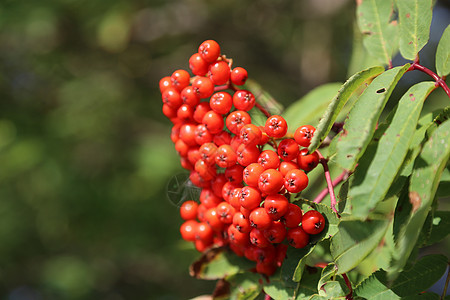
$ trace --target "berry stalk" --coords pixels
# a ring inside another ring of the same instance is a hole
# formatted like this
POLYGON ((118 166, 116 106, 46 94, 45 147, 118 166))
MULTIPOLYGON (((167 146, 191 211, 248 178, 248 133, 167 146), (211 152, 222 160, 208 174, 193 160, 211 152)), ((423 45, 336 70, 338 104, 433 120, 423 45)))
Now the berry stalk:
POLYGON ((328 191, 330 195, 331 203, 331 207, 332 209, 337 215, 339 218, 338 210, 337 212, 336 206, 335 208, 337 202, 336 199, 334 191, 333 184, 330 174, 328 166, 327 161, 323 156, 317 149, 316 151, 319 157, 319 161, 322 165, 324 169, 325 178, 327 183, 328 191))

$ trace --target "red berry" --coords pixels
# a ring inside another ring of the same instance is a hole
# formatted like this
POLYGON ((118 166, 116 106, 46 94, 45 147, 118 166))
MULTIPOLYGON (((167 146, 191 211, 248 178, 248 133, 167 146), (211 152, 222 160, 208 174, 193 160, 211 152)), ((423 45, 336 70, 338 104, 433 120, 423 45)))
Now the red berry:
POLYGON ((230 197, 234 196, 235 190, 236 188, 241 187, 236 183, 230 182, 226 182, 222 188, 222 197, 225 201, 229 202, 230 201, 230 197))
POLYGON ((213 63, 209 66, 210 78, 216 86, 217 85, 223 85, 229 81, 230 77, 230 68, 228 64, 224 61, 218 61, 213 63))
POLYGON ((211 227, 205 222, 200 222, 198 225, 196 232, 195 238, 198 240, 201 240, 205 242, 212 242, 213 236, 213 231, 211 227))
POLYGON ((237 160, 237 155, 233 149, 228 145, 222 145, 217 149, 215 159, 216 164, 220 167, 225 168, 230 167, 236 164, 237 160))
POLYGON ((222 193, 223 187, 228 181, 223 173, 219 173, 211 182, 211 189, 216 196, 221 197, 222 197, 222 193))
POLYGON ((259 156, 257 161, 260 164, 265 168, 263 169, 277 169, 280 163, 280 160, 276 152, 272 150, 264 150, 259 156))
POLYGON ((209 63, 216 61, 220 54, 220 47, 218 43, 216 41, 212 40, 206 40, 199 46, 198 51, 202 58, 209 63))
POLYGON ((258 186, 258 182, 260 174, 265 170, 263 166, 261 164, 257 163, 252 163, 245 167, 245 168, 243 172, 243 179, 245 183, 249 186, 257 188, 258 186))
POLYGON ((209 78, 201 76, 198 76, 193 79, 192 86, 194 90, 198 95, 201 99, 206 98, 208 98, 213 94, 214 90, 214 85, 212 81, 209 78))
POLYGON ((239 187, 240 188, 235 188, 233 189, 231 194, 226 201, 237 210, 240 211, 241 207, 240 200, 240 194, 241 188, 239 187))
POLYGON ((273 263, 276 257, 276 250, 274 246, 267 246, 269 247, 262 248, 258 248, 254 250, 254 254, 257 263, 262 263, 266 264, 273 263))
POLYGON ((278 221, 272 221, 270 227, 265 230, 264 229, 264 234, 267 239, 272 243, 279 243, 283 242, 286 236, 287 232, 287 231, 284 224, 278 221))
POLYGON ((200 193, 200 203, 204 205, 207 208, 213 208, 217 206, 218 204, 222 202, 222 199, 218 196, 210 189, 208 189, 204 188, 200 193))
POLYGON ((257 228, 261 230, 267 229, 271 225, 272 221, 271 217, 269 215, 263 207, 256 207, 250 214, 249 218, 251 226, 257 228))
POLYGON ((269 276, 273 275, 276 271, 277 270, 277 266, 273 263, 268 263, 268 264, 257 262, 256 267, 256 272, 264 275, 269 276))
POLYGON ((184 70, 176 70, 171 76, 172 83, 175 88, 180 92, 186 87, 189 85, 190 81, 190 76, 188 72, 184 70))
POLYGON ((229 226, 227 231, 230 242, 235 245, 243 246, 247 246, 249 243, 249 233, 246 233, 239 231, 233 224, 229 226))
POLYGON ((198 160, 195 164, 194 167, 195 171, 200 175, 203 180, 208 181, 212 180, 216 175, 217 174, 215 165, 209 165, 206 161, 202 160, 198 160))
POLYGON ((213 138, 213 136, 208 130, 204 124, 198 124, 195 130, 195 140, 197 144, 201 145, 205 143, 212 142, 213 138))
POLYGON ((261 174, 258 181, 258 186, 262 193, 269 195, 271 194, 275 194, 279 192, 283 185, 283 178, 280 172, 274 169, 269 169, 261 173, 261 174))
POLYGON ((196 134, 195 133, 196 129, 196 125, 188 123, 183 125, 180 128, 179 138, 189 146, 193 146, 197 145, 195 138, 196 134))
POLYGON ((243 85, 246 81, 248 77, 248 73, 247 70, 241 67, 236 67, 231 71, 230 78, 233 84, 238 85, 243 85))
POLYGON ((287 123, 284 118, 278 115, 273 115, 266 120, 265 127, 265 132, 270 136, 276 138, 282 138, 287 133, 287 129, 288 129, 287 123))
POLYGON ((166 104, 163 104, 162 111, 165 116, 170 119, 178 117, 177 116, 177 109, 175 109, 166 104))
POLYGON ((307 187, 309 181, 307 175, 301 170, 297 169, 293 169, 289 171, 285 174, 284 181, 284 185, 286 189, 287 190, 291 193, 298 193, 303 190, 307 187))
POLYGON ((295 141, 301 146, 304 147, 309 147, 312 138, 315 131, 314 127, 310 125, 303 125, 296 129, 294 136, 295 141))
POLYGON ((252 229, 252 227, 249 220, 240 212, 237 212, 233 217, 233 224, 236 228, 237 230, 241 232, 246 233, 250 232, 252 229))
POLYGON ((297 169, 299 168, 297 164, 291 161, 284 161, 280 163, 279 170, 283 176, 284 177, 288 171, 293 169, 297 169))
POLYGON ((210 240, 205 241, 201 240, 195 240, 194 244, 197 251, 202 252, 204 252, 212 245, 213 241, 212 239, 210 240))
POLYGON ((243 167, 240 165, 236 164, 236 165, 229 167, 225 170, 225 176, 227 179, 229 181, 233 183, 241 183, 243 179, 243 173, 244 167, 243 167))
POLYGON ((296 158, 299 152, 299 147, 295 140, 291 139, 284 139, 279 143, 278 148, 278 155, 285 161, 290 161, 296 158))
POLYGON ((209 102, 201 102, 196 106, 193 117, 196 122, 201 123, 202 123, 203 118, 206 113, 211 110, 209 104, 209 102))
POLYGON ((249 114, 247 112, 243 111, 234 111, 227 116, 226 121, 226 127, 233 133, 237 135, 241 134, 240 133, 240 129, 245 125, 251 123, 251 118, 249 114))
POLYGON ((167 88, 172 87, 173 87, 173 84, 170 76, 165 76, 167 77, 163 77, 159 82, 159 84, 160 92, 163 93, 167 88))
POLYGON ((241 144, 236 151, 237 157, 237 162, 241 165, 245 167, 252 163, 256 162, 260 153, 259 149, 254 145, 249 145, 241 144))
POLYGON ((203 76, 208 72, 208 69, 209 63, 205 61, 199 53, 195 53, 190 57, 189 62, 189 66, 191 70, 194 75, 203 76))
POLYGON ((187 241, 194 241, 196 237, 197 232, 198 222, 194 220, 187 220, 187 221, 183 223, 180 227, 180 232, 183 239, 187 241))
POLYGON ((240 203, 243 208, 250 210, 252 210, 260 206, 261 200, 261 195, 259 190, 255 188, 247 186, 243 187, 240 191, 239 197, 240 199, 240 203))
POLYGON ((211 96, 210 101, 210 105, 211 109, 220 114, 224 115, 228 113, 232 107, 233 101, 231 96, 229 93, 220 91, 216 93, 211 96))
POLYGON ((288 203, 288 211, 283 215, 282 219, 284 223, 287 228, 293 228, 298 227, 300 223, 302 220, 302 211, 300 207, 292 203, 288 203))
POLYGON ((192 200, 188 200, 183 203, 180 208, 180 214, 182 219, 187 220, 196 219, 197 217, 197 215, 198 203, 192 200))
POLYGON ((204 219, 209 226, 215 231, 218 232, 222 230, 224 226, 224 225, 221 220, 216 208, 211 208, 207 210, 204 216, 204 219))
POLYGON ((213 140, 216 145, 220 146, 225 144, 229 145, 231 142, 231 135, 229 132, 222 130, 224 131, 218 132, 220 133, 215 134, 213 140))
POLYGON ((321 213, 315 210, 310 210, 303 215, 302 220, 302 226, 303 230, 309 234, 316 234, 321 233, 325 226, 325 219, 321 213))
POLYGON ((301 228, 303 227, 296 227, 288 230, 287 235, 287 239, 289 244, 295 248, 304 248, 309 242, 309 235, 301 228))
POLYGON ((218 133, 222 131, 224 126, 224 121, 222 116, 216 112, 212 110, 208 112, 203 116, 202 122, 206 127, 210 133, 214 134, 218 133))
POLYGON ((236 211, 233 206, 226 202, 222 202, 217 206, 216 211, 219 217, 220 221, 224 224, 231 224, 233 220, 233 216, 235 215, 236 211))
POLYGON ((177 116, 176 117, 183 122, 188 122, 193 121, 194 108, 191 106, 187 104, 183 104, 178 108, 177 112, 177 116))
POLYGON ((176 89, 172 87, 167 87, 162 94, 162 99, 163 103, 169 106, 174 109, 178 109, 179 105, 180 107, 182 103, 182 100, 180 94, 176 89))
POLYGON ((204 161, 209 165, 213 165, 215 162, 215 158, 217 150, 217 146, 213 143, 204 143, 199 149, 200 159, 204 161))
POLYGON ((183 103, 186 104, 193 106, 191 107, 196 107, 199 103, 200 102, 200 98, 192 86, 187 86, 181 91, 180 95, 183 103))
POLYGON ((297 158, 298 167, 307 172, 312 170, 318 165, 319 161, 319 157, 316 151, 310 154, 308 154, 308 148, 307 150, 306 148, 301 150, 297 158))
POLYGON ((258 247, 263 248, 271 246, 271 244, 269 240, 264 236, 264 231, 257 228, 253 228, 250 232, 249 237, 252 244, 258 247))
POLYGON ((240 133, 240 137, 243 144, 248 145, 258 145, 261 139, 262 135, 262 133, 259 127, 253 124, 246 124, 241 128, 240 133))
POLYGON ((250 91, 244 90, 239 90, 234 93, 233 98, 233 103, 237 110, 248 111, 254 107, 256 100, 254 95, 250 91))
POLYGON ((270 217, 271 215, 272 220, 279 220, 283 215, 287 213, 289 205, 289 200, 288 202, 287 198, 282 195, 278 194, 274 194, 272 195, 268 195, 265 199, 264 203, 264 207, 269 215, 270 217))

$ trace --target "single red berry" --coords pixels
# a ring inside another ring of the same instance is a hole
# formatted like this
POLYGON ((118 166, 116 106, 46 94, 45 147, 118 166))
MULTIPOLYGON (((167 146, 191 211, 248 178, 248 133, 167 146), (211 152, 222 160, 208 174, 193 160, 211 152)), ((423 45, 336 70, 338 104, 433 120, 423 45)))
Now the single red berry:
POLYGON ((197 76, 193 79, 192 86, 194 90, 198 95, 201 99, 206 98, 208 98, 213 94, 214 90, 214 85, 213 83, 209 78, 201 76, 197 76))
POLYGON ((258 145, 261 139, 262 135, 262 133, 259 127, 253 124, 246 124, 241 128, 240 133, 240 137, 243 144, 248 145, 258 145))
POLYGON ((302 211, 300 207, 292 203, 288 203, 288 211, 284 214, 282 218, 281 218, 287 228, 293 228, 298 227, 302 220, 302 211))
POLYGON ((179 92, 173 87, 167 87, 162 94, 162 99, 163 103, 169 106, 174 109, 178 109, 179 105, 180 107, 182 103, 182 100, 179 92))
POLYGON ((189 178, 193 185, 194 185, 201 188, 206 188, 210 186, 210 181, 203 178, 199 173, 194 170, 190 172, 189 178))
POLYGON ((227 179, 229 181, 233 183, 241 183, 243 180, 243 175, 244 167, 238 164, 235 165, 227 168, 226 168, 225 172, 225 176, 227 179))
POLYGON ((273 194, 275 194, 279 192, 283 185, 283 178, 280 172, 274 169, 269 169, 262 172, 260 176, 258 182, 258 186, 261 192, 268 195, 273 194))
POLYGON ((213 94, 210 99, 210 105, 211 109, 220 114, 224 115, 228 113, 232 107, 233 101, 231 96, 229 93, 221 91, 213 94))
POLYGON ((198 160, 195 164, 194 167, 195 171, 201 176, 203 180, 208 181, 212 180, 215 176, 216 176, 217 172, 215 165, 209 165, 206 161, 202 160, 198 160))
POLYGON ((218 43, 216 41, 212 40, 207 40, 202 43, 201 44, 198 49, 198 52, 201 56, 206 62, 211 63, 217 60, 217 59, 220 55, 220 47, 218 43))
POLYGON ((295 248, 304 248, 309 242, 309 235, 301 228, 303 227, 294 227, 296 228, 292 228, 287 231, 287 239, 289 244, 295 248))
POLYGON ((250 91, 244 90, 239 90, 234 93, 233 98, 233 103, 237 110, 248 111, 254 107, 256 100, 254 95, 250 91))
POLYGON ((219 217, 220 221, 224 224, 231 224, 233 220, 233 216, 234 216, 236 212, 235 208, 228 203, 226 202, 222 202, 217 206, 216 211, 219 217))
POLYGON ((185 157, 180 157, 180 163, 183 168, 190 171, 194 170, 194 167, 192 163, 185 157))
POLYGON ((275 151, 271 150, 264 150, 259 156, 257 162, 263 166, 265 170, 270 169, 277 169, 280 163, 280 159, 278 155, 275 151))
POLYGON ((181 139, 180 139, 175 142, 175 149, 181 157, 185 157, 187 154, 189 149, 189 145, 188 145, 181 139))
POLYGON ((270 136, 276 138, 280 138, 284 137, 287 132, 288 127, 287 123, 283 117, 278 115, 273 115, 266 120, 265 127, 265 132, 270 136))
POLYGON ((180 214, 182 219, 187 220, 196 219, 197 217, 197 215, 198 203, 192 200, 188 200, 183 203, 180 208, 180 214))
POLYGON ((190 147, 187 153, 187 157, 189 161, 192 165, 196 165, 195 164, 199 159, 200 161, 200 155, 199 148, 195 147, 190 147))
POLYGON ((278 148, 278 155, 285 161, 290 161, 296 158, 299 152, 299 147, 295 140, 291 139, 284 139, 279 143, 278 148))
POLYGON ((235 245, 244 246, 250 245, 249 244, 249 233, 247 233, 239 231, 233 224, 229 226, 227 231, 228 237, 231 243, 235 245))
POLYGON ((279 170, 283 176, 284 177, 288 171, 293 169, 297 169, 299 168, 297 164, 291 161, 284 161, 280 163, 279 170))
POLYGON ((199 147, 199 149, 200 159, 205 161, 208 165, 213 165, 215 162, 215 158, 217 150, 217 146, 213 143, 206 143, 199 147))
POLYGON ((267 239, 272 243, 279 243, 283 242, 286 237, 287 231, 284 224, 278 221, 272 221, 270 227, 264 230, 264 234, 267 239))
POLYGON ((219 173, 221 174, 217 174, 217 175, 211 182, 211 189, 216 196, 221 197, 222 197, 222 193, 223 187, 228 181, 225 176, 224 173, 219 173))
POLYGON ((240 200, 240 192, 242 188, 243 187, 237 187, 239 188, 235 188, 232 190, 232 194, 226 199, 225 200, 238 211, 240 212, 241 207, 240 200))
POLYGON ((315 210, 310 210, 303 215, 302 220, 302 226, 303 230, 309 234, 317 234, 323 231, 323 230, 325 226, 325 219, 321 213, 315 210))
POLYGON ((264 203, 264 207, 269 215, 272 219, 273 220, 279 220, 283 215, 287 213, 289 205, 289 201, 285 196, 278 194, 274 194, 272 195, 268 195, 265 199, 264 203))
POLYGON ((226 121, 226 127, 233 133, 239 136, 241 127, 247 124, 251 124, 251 118, 249 114, 247 112, 238 110, 231 113, 227 116, 226 121))
POLYGON ((304 147, 309 147, 312 138, 315 131, 314 127, 310 125, 303 125, 296 129, 294 136, 295 141, 301 146, 304 147))
POLYGON ((195 240, 194 244, 197 251, 201 252, 202 253, 209 249, 212 245, 213 241, 212 239, 210 240, 205 241, 203 240, 195 240))
POLYGON ((197 210, 197 219, 201 222, 205 221, 204 220, 204 216, 206 212, 208 209, 208 207, 202 203, 200 203, 197 210))
POLYGON ((213 234, 213 232, 212 228, 205 222, 200 222, 198 225, 196 232, 195 238, 198 240, 201 240, 205 242, 212 242, 214 232, 213 234))
POLYGON ((195 140, 195 137, 196 125, 189 123, 181 125, 180 129, 179 138, 189 146, 196 146, 197 144, 195 140))
POLYGON ((210 133, 214 134, 218 133, 222 131, 224 127, 224 121, 223 116, 212 110, 205 114, 202 120, 202 122, 206 127, 210 133))
POLYGON ((213 138, 213 136, 208 130, 204 124, 198 124, 195 130, 195 140, 197 144, 201 145, 205 143, 212 142, 213 138))
POLYGON ((301 150, 297 158, 297 163, 299 167, 300 168, 305 171, 308 172, 312 170, 318 165, 319 161, 319 157, 316 151, 310 154, 308 154, 308 149, 306 148, 301 150))
POLYGON ((188 122, 193 121, 194 108, 191 106, 187 104, 183 104, 178 108, 176 117, 183 122, 188 122))
POLYGON ((276 250, 274 246, 270 245, 268 247, 262 248, 257 247, 259 248, 254 249, 254 254, 257 263, 263 263, 267 264, 269 263, 273 263, 276 257, 276 250))
POLYGON ((181 91, 180 95, 183 103, 186 104, 191 105, 189 106, 195 107, 199 104, 200 100, 200 98, 192 86, 187 86, 181 91))
POLYGON ((254 145, 249 145, 241 144, 236 151, 237 157, 237 162, 241 165, 245 167, 252 163, 256 162, 260 153, 259 149, 254 145))
POLYGON ((257 262, 256 267, 256 272, 263 275, 267 276, 271 276, 276 272, 277 268, 278 267, 274 264, 276 263, 268 263, 270 264, 261 263, 257 262))
POLYGON ((200 203, 204 205, 207 208, 213 208, 215 207, 222 202, 222 199, 218 196, 210 189, 204 188, 200 193, 200 203))
POLYGON ((199 224, 197 221, 193 220, 186 220, 180 227, 180 232, 183 239, 187 241, 195 241, 197 232, 198 224, 199 224))
POLYGON ((308 177, 305 173, 304 171, 297 169, 293 169, 289 171, 285 174, 284 181, 284 185, 287 191, 291 193, 298 193, 303 190, 308 186, 308 181, 309 183, 308 177))
POLYGON ((248 186, 244 186, 240 191, 239 197, 240 199, 240 203, 242 207, 251 211, 256 208, 260 206, 261 200, 261 195, 259 190, 255 188, 248 186))
POLYGON ((220 146, 225 144, 229 145, 231 142, 231 140, 232 138, 230 133, 224 130, 220 132, 216 134, 215 133, 213 140, 216 145, 220 146))
POLYGON ((233 149, 228 145, 223 145, 218 148, 216 152, 215 161, 218 166, 223 168, 227 168, 232 166, 236 164, 237 160, 237 155, 233 149))
POLYGON ((250 163, 243 171, 243 179, 245 183, 249 186, 253 187, 258 188, 258 182, 260 174, 265 170, 264 168, 261 164, 257 163, 250 163))
POLYGON ((236 67, 231 71, 230 78, 232 83, 236 85, 243 85, 246 81, 248 78, 248 74, 247 70, 241 67, 236 67))
POLYGON ((227 83, 229 81, 230 77, 230 68, 228 64, 224 61, 218 61, 213 63, 209 66, 209 68, 210 76, 209 76, 215 85, 223 85, 227 83))
POLYGON ((252 229, 252 227, 249 220, 240 212, 237 212, 233 217, 233 224, 236 228, 237 230, 241 232, 246 233, 250 232, 252 229))
POLYGON ((164 103, 162 109, 163 114, 169 119, 172 119, 177 117, 177 109, 175 109, 168 105, 164 103))
POLYGON ((175 88, 180 92, 186 87, 189 85, 190 81, 190 76, 188 72, 184 70, 180 69, 182 70, 176 70, 171 76, 172 83, 175 88))
POLYGON ((258 247, 263 248, 271 246, 271 244, 269 240, 264 236, 264 231, 257 228, 253 228, 250 232, 249 237, 252 244, 258 247))
POLYGON ((271 225, 272 221, 271 217, 269 215, 266 210, 262 207, 256 207, 250 214, 249 218, 251 226, 257 228, 261 230, 267 229, 271 225))
POLYGON ((159 82, 159 84, 160 92, 163 93, 167 88, 172 87, 173 87, 173 84, 170 76, 165 76, 167 77, 163 77, 159 82))
POLYGON ((229 202, 231 197, 234 195, 235 191, 235 189, 241 187, 238 183, 230 182, 226 182, 222 188, 222 197, 225 201, 229 202))
POLYGON ((257 260, 257 252, 256 254, 257 249, 259 249, 258 247, 252 244, 250 244, 244 248, 244 255, 248 260, 256 262, 257 260))
POLYGON ((222 230, 223 230, 224 226, 217 211, 217 208, 214 207, 207 210, 204 216, 205 221, 214 231, 218 232, 222 230))
POLYGON ((194 75, 201 76, 207 75, 209 63, 205 61, 199 53, 195 53, 190 57, 189 62, 189 67, 194 75))
POLYGON ((211 110, 209 103, 210 102, 201 102, 196 106, 193 117, 196 122, 201 123, 205 114, 211 110))

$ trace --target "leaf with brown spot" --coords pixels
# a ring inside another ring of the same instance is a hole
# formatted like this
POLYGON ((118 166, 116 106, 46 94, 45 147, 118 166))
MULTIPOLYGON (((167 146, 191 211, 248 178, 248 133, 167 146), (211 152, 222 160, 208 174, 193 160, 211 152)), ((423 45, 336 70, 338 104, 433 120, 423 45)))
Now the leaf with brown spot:
POLYGON ((420 196, 417 192, 413 191, 410 191, 409 194, 409 200, 412 206, 412 213, 414 214, 420 206, 421 204, 421 200, 420 196))

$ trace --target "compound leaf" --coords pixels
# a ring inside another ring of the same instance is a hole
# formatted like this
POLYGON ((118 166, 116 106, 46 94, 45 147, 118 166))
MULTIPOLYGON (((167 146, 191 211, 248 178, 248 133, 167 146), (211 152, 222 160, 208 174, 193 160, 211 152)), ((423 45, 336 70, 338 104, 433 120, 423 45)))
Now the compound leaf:
POLYGON ((335 96, 330 102, 317 127, 309 148, 309 152, 312 152, 317 149, 329 133, 341 110, 351 96, 360 86, 369 81, 383 72, 384 68, 380 66, 376 66, 359 72, 352 76, 342 85, 337 94, 334 93, 331 97, 335 96))
MULTIPOLYGON (((415 85, 408 90, 400 100, 392 120, 377 144, 375 155, 363 155, 359 162, 363 165, 367 165, 361 161, 369 156, 368 168, 357 168, 355 174, 355 179, 352 183, 348 195, 352 202, 353 208, 352 212, 354 217, 364 219, 375 206, 379 202, 383 200, 398 172, 408 152, 409 146, 412 140, 424 101, 429 94, 435 87, 434 82, 422 82, 415 85)), ((367 150, 365 154, 370 154, 367 150)))
POLYGON ((443 76, 447 76, 450 72, 450 24, 445 30, 441 38, 437 47, 436 54, 436 66, 437 74, 442 77, 443 76))
POLYGON ((374 79, 372 83, 367 88, 353 106, 345 123, 343 131, 337 136, 338 140, 337 144, 336 163, 348 171, 353 171, 359 159, 366 149, 374 133, 377 122, 386 103, 394 88, 400 79, 409 67, 409 64, 402 67, 398 67, 388 70, 374 79))
POLYGON ((432 0, 396 0, 398 10, 399 22, 399 40, 400 52, 405 59, 414 60, 419 52, 425 45, 428 41, 432 17, 432 0))

